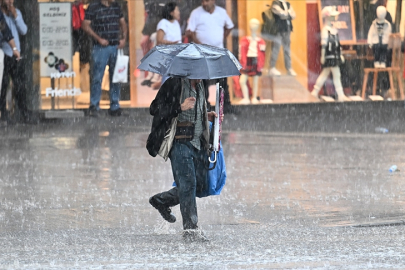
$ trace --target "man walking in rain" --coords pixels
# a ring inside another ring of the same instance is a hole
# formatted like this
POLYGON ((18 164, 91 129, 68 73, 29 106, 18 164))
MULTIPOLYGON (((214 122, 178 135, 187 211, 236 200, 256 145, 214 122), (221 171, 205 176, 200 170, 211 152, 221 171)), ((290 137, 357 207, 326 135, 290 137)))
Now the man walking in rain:
POLYGON ((169 208, 179 204, 183 221, 183 240, 188 241, 209 241, 197 225, 198 221, 196 198, 208 188, 207 178, 209 137, 209 121, 213 121, 216 116, 215 112, 207 112, 207 108, 202 81, 176 78, 169 78, 162 86, 150 107, 150 112, 153 116, 152 129, 147 142, 147 149, 152 156, 156 156, 160 149, 166 132, 171 125, 173 118, 177 118, 177 126, 172 147, 168 155, 170 159, 174 178, 176 186, 168 191, 154 195, 149 201, 152 206, 156 208, 164 219, 172 224, 177 220, 169 208))
POLYGON ((82 27, 85 32, 93 38, 94 42, 94 46, 92 51, 91 70, 91 82, 89 115, 97 117, 99 110, 99 105, 101 97, 101 86, 106 66, 109 65, 110 74, 110 107, 109 114, 112 116, 119 116, 122 114, 119 103, 120 93, 120 83, 112 83, 112 80, 117 58, 118 50, 124 48, 126 41, 127 31, 127 27, 120 5, 113 0, 100 0, 100 1, 90 4, 86 12, 82 27))
POLYGON ((20 40, 19 36, 27 34, 27 27, 22 17, 20 10, 14 7, 14 0, 1 0, 1 9, 8 27, 10 30, 14 40, 11 44, 7 42, 2 42, 2 49, 4 53, 4 72, 1 85, 0 104, 1 117, 3 120, 7 120, 6 101, 7 90, 10 80, 10 76, 13 81, 13 87, 15 99, 24 121, 28 121, 28 111, 26 103, 25 75, 25 68, 24 61, 20 59, 19 53, 21 50, 20 40))

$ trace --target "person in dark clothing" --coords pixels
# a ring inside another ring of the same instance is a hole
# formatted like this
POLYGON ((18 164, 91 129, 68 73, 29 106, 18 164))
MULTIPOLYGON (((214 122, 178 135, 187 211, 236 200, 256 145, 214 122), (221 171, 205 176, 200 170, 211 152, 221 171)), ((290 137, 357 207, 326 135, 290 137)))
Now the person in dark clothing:
POLYGON ((110 105, 109 114, 112 116, 120 116, 122 113, 119 103, 120 93, 120 84, 112 82, 113 75, 118 53, 118 49, 124 48, 127 36, 127 26, 120 5, 113 0, 99 0, 101 1, 90 4, 86 11, 85 18, 82 24, 82 29, 93 38, 94 42, 93 47, 91 63, 91 79, 90 100, 89 115, 98 117, 99 105, 101 97, 101 85, 106 66, 109 65, 110 74, 110 105))
POLYGON ((151 197, 149 201, 152 206, 157 209, 163 218, 170 223, 174 223, 176 219, 169 208, 179 204, 183 221, 183 239, 186 241, 209 241, 197 226, 198 220, 196 198, 205 192, 208 187, 207 176, 208 160, 209 138, 209 128, 208 121, 213 121, 216 116, 216 112, 207 112, 204 90, 201 80, 194 80, 175 78, 168 78, 160 89, 155 99, 150 106, 150 112, 153 116, 152 129, 147 141, 147 148, 151 156, 162 155, 159 152, 166 133, 171 125, 173 118, 177 118, 177 126, 181 123, 193 123, 193 134, 192 138, 186 139, 182 139, 177 136, 174 137, 173 144, 168 156, 171 162, 173 174, 176 186, 168 191, 157 194, 151 197))
MULTIPOLYGON (((15 43, 14 38, 5 20, 4 16, 2 12, 0 12, 0 45, 4 42, 9 44, 11 48, 15 48, 16 47, 15 43)), ((1 46, 0 47, 0 92, 2 88, 1 83, 3 78, 4 66, 4 53, 1 46)), ((13 54, 16 59, 20 59, 20 54, 19 50, 13 50, 13 54)), ((6 117, 2 114, 0 119, 4 120, 5 118, 6 117)))
MULTIPOLYGON (((4 42, 5 42, 9 44, 11 48, 15 48, 16 46, 13 35, 12 34, 5 20, 5 18, 2 12, 0 12, 0 44, 4 42)), ((13 50, 13 55, 18 59, 20 59, 20 51, 18 50, 13 50)), ((0 50, 2 51, 1 47, 0 50)))
POLYGON ((27 121, 29 117, 26 100, 25 77, 24 79, 25 71, 25 65, 24 61, 20 59, 19 53, 21 50, 20 40, 19 35, 25 35, 27 31, 27 27, 22 17, 20 10, 14 7, 14 0, 1 0, 1 9, 4 16, 4 20, 13 36, 14 40, 13 45, 5 42, 2 43, 2 49, 4 53, 4 70, 1 89, 2 89, 0 96, 0 106, 1 116, 3 120, 7 120, 6 99, 7 89, 11 78, 13 82, 13 90, 15 99, 24 121, 27 121))

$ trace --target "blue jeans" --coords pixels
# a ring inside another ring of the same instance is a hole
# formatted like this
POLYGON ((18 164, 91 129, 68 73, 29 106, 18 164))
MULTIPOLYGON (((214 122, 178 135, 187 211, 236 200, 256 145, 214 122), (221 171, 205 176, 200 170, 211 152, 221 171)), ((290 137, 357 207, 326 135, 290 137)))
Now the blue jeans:
POLYGON ((120 83, 112 83, 112 80, 116 63, 117 57, 117 46, 108 46, 104 47, 100 45, 95 45, 92 50, 91 69, 91 76, 90 99, 90 109, 94 109, 99 110, 99 105, 101 97, 101 86, 106 66, 109 65, 109 69, 110 89, 109 93, 110 95, 110 110, 114 111, 120 108, 119 104, 120 92, 120 83))
POLYGON ((207 173, 208 159, 208 155, 204 149, 198 150, 189 142, 182 143, 174 141, 169 157, 171 162, 172 170, 177 190, 178 188, 178 195, 183 222, 183 229, 196 229, 198 221, 196 198, 200 193, 202 193, 208 189, 207 173))

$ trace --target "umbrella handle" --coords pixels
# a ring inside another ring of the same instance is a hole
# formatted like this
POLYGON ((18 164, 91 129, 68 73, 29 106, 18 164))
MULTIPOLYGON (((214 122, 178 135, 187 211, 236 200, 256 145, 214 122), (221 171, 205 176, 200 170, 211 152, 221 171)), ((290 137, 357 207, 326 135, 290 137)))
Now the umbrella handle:
POLYGON ((210 163, 215 163, 217 160, 217 153, 218 152, 214 151, 214 159, 212 162, 211 157, 211 155, 208 159, 210 163))

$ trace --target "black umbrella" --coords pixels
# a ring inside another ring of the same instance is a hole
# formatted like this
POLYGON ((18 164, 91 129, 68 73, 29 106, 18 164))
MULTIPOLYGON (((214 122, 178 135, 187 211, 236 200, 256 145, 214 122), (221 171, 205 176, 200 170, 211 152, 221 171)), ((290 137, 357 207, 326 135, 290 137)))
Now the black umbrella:
POLYGON ((237 59, 229 50, 212 46, 190 43, 184 44, 160 45, 156 46, 145 55, 141 61, 141 63, 138 67, 139 69, 152 72, 171 77, 180 77, 192 79, 214 79, 240 75, 239 71, 242 67, 237 59))

